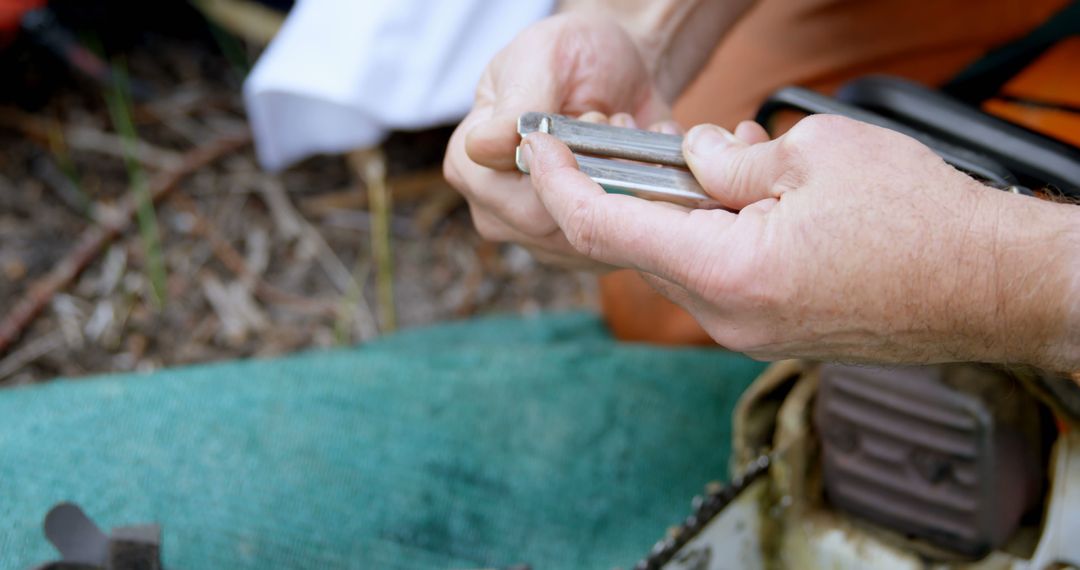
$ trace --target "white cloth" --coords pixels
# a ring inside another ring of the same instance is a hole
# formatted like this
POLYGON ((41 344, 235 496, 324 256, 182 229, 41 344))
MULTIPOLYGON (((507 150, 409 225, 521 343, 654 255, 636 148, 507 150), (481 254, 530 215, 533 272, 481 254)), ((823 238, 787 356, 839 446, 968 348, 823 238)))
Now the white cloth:
POLYGON ((245 102, 255 138, 258 157, 263 167, 275 171, 313 154, 342 152, 379 143, 390 130, 426 128, 459 120, 471 106, 476 85, 488 61, 523 28, 553 12, 554 0, 300 0, 290 13, 282 29, 259 60, 244 85, 245 102))

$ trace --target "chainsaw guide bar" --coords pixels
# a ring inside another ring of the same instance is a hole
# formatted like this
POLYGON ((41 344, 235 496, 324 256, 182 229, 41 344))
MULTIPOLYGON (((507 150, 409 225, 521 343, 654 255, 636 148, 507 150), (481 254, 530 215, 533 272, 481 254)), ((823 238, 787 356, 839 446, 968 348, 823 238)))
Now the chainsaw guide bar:
POLYGON ((677 527, 654 545, 649 554, 634 566, 633 570, 664 570, 684 546, 701 533, 711 523, 723 514, 724 510, 749 487, 768 472, 773 458, 767 454, 763 454, 749 464, 746 469, 721 488, 704 496, 696 496, 692 504, 693 512, 677 527))

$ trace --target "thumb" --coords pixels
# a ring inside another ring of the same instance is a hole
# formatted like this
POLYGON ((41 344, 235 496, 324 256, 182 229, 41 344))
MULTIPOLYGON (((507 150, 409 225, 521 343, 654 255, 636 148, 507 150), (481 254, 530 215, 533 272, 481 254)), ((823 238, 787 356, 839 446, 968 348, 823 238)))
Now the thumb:
POLYGON ((517 131, 517 114, 502 113, 483 119, 466 133, 465 148, 470 159, 483 166, 497 170, 506 171, 516 171, 515 151, 521 139, 517 131))
POLYGON ((683 153, 692 172, 707 193, 725 207, 737 210, 760 200, 779 197, 780 189, 777 183, 788 167, 779 156, 779 143, 775 141, 749 144, 721 127, 709 124, 702 124, 691 129, 683 141, 683 153))
MULTIPOLYGON (((528 111, 543 111, 575 114, 578 110, 571 108, 560 108, 548 101, 525 103, 517 103, 515 98, 508 95, 487 117, 480 119, 466 131, 465 148, 470 159, 481 165, 492 169, 504 171, 516 171, 515 151, 521 139, 517 130, 517 122, 520 115, 528 111)), ((639 124, 649 124, 670 118, 670 111, 653 89, 631 113, 631 117, 639 124)), ((597 105, 601 110, 609 112, 616 107, 597 105)), ((598 108, 589 108, 590 112, 598 108)))

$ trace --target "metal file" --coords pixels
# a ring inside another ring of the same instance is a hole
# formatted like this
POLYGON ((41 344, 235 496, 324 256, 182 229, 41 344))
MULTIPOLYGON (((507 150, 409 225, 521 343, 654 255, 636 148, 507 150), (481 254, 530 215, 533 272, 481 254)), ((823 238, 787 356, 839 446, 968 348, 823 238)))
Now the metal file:
MULTIPOLYGON (((518 132, 522 137, 535 132, 547 133, 561 140, 573 152, 580 170, 610 192, 627 194, 650 200, 664 201, 695 208, 715 208, 719 205, 707 196, 689 171, 681 151, 682 137, 673 135, 581 121, 555 114, 533 112, 522 115, 518 122, 518 132)), ((527 165, 522 162, 519 151, 516 162, 520 172, 528 173, 527 165)))

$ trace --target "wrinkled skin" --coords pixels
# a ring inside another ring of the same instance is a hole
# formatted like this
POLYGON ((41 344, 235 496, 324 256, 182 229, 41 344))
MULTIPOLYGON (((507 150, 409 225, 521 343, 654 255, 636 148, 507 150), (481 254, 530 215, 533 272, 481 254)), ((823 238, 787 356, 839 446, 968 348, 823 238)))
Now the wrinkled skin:
POLYGON ((618 24, 599 18, 566 14, 544 20, 522 33, 492 60, 479 83, 474 108, 461 123, 450 140, 444 164, 445 178, 467 198, 475 225, 482 236, 492 241, 509 241, 524 245, 540 260, 578 268, 596 268, 602 266, 576 252, 537 197, 527 177, 515 170, 514 150, 520 140, 516 132, 516 120, 523 112, 536 111, 576 115, 590 111, 627 114, 643 125, 666 119, 671 112, 654 88, 634 42, 618 24))
POLYGON ((523 148, 532 169, 531 179, 515 170, 516 118, 527 111, 555 112, 624 126, 649 125, 662 132, 678 132, 632 38, 614 21, 565 14, 542 21, 522 33, 489 64, 478 88, 475 107, 452 135, 444 165, 445 177, 467 198, 477 229, 486 239, 522 243, 540 260, 574 268, 638 270, 661 292, 690 311, 719 344, 764 359, 798 356, 831 360, 914 363, 962 360, 1019 362, 1062 370, 1080 367, 1080 325, 1078 223, 1075 207, 1046 203, 986 188, 945 164, 926 147, 902 135, 839 117, 808 117, 774 142, 754 123, 743 123, 732 134, 710 125, 695 127, 686 138, 683 151, 700 183, 727 210, 693 210, 607 193, 578 171, 568 148, 547 135, 529 135, 523 148))
POLYGON ((608 193, 578 171, 570 151, 553 137, 537 133, 526 138, 524 152, 539 199, 576 252, 599 263, 641 271, 661 292, 690 311, 719 344, 764 359, 795 357, 868 362, 1015 361, 1064 369, 1077 364, 1077 354, 1066 333, 1076 308, 1068 294, 1077 265, 1075 250, 1045 248, 1049 241, 1076 240, 1074 207, 1052 204, 987 188, 947 165, 929 149, 906 136, 840 117, 817 116, 804 119, 785 135, 770 142, 759 126, 744 122, 734 135, 710 124, 693 128, 684 141, 684 151, 692 170, 707 192, 730 210, 689 210, 608 193))

